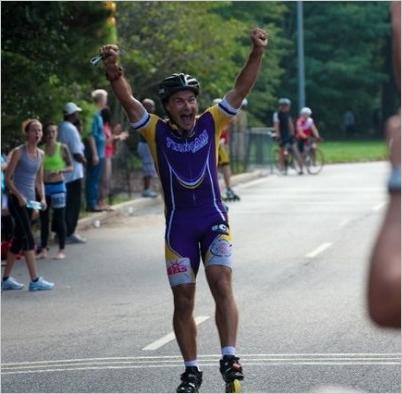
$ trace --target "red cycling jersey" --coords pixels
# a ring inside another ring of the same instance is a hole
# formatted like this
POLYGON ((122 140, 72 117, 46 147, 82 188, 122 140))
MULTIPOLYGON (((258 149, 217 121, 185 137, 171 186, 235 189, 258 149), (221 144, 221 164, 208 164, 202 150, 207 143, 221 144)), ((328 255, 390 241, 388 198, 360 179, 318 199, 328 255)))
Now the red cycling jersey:
POLYGON ((310 117, 306 118, 302 116, 300 116, 297 120, 296 124, 297 136, 299 138, 301 138, 300 133, 301 130, 307 137, 311 137, 314 135, 313 132, 314 120, 310 117))

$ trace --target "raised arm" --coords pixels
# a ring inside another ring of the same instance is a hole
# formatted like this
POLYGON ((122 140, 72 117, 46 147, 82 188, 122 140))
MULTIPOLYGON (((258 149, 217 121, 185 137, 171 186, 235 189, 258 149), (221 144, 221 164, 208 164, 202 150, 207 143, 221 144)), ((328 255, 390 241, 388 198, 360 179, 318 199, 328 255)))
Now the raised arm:
POLYGON ((266 32, 259 28, 255 28, 251 34, 251 38, 253 46, 246 63, 235 80, 234 88, 226 94, 226 99, 233 108, 240 108, 242 101, 249 93, 255 84, 261 65, 264 52, 268 44, 268 36, 266 32))
POLYGON ((117 61, 118 59, 118 47, 114 45, 107 45, 102 47, 100 52, 103 56, 103 60, 105 67, 107 77, 117 98, 125 110, 130 121, 131 122, 136 122, 142 118, 145 112, 144 108, 140 101, 134 98, 131 86, 124 76, 122 67, 118 65, 117 61))

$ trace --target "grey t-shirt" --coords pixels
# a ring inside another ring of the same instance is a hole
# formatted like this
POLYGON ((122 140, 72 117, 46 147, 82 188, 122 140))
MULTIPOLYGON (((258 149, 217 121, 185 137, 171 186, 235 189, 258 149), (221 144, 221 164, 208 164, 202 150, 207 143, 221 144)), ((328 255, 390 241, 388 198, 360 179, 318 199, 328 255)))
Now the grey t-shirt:
MULTIPOLYGON (((80 134, 76 127, 72 123, 67 121, 63 121, 59 126, 58 133, 58 138, 60 142, 67 145, 72 155, 75 154, 79 154, 84 155, 84 145, 82 142, 80 134)), ((72 161, 73 167, 73 171, 65 175, 65 179, 66 183, 68 183, 84 177, 84 172, 83 165, 77 161, 73 157, 72 161)))

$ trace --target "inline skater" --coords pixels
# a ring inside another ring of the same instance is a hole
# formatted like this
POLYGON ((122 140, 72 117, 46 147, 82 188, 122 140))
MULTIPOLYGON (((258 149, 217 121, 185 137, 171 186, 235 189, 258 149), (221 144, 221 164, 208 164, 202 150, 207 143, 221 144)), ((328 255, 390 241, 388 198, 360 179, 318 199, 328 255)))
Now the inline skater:
POLYGON ((123 69, 117 64, 118 46, 108 45, 101 48, 101 54, 113 91, 127 113, 131 126, 144 136, 150 148, 162 186, 164 196, 166 221, 165 252, 167 271, 173 294, 174 304, 173 326, 186 368, 176 392, 197 392, 202 382, 202 376, 197 359, 196 327, 193 315, 196 277, 199 267, 201 253, 208 283, 216 304, 216 321, 222 349, 222 358, 220 362, 220 371, 226 383, 228 391, 239 391, 239 381, 243 379, 242 367, 236 354, 236 342, 238 322, 238 313, 232 289, 232 246, 227 214, 221 200, 217 175, 217 153, 221 130, 239 110, 243 99, 247 96, 254 85, 262 62, 263 54, 268 42, 267 34, 257 27, 251 34, 252 48, 247 61, 236 80, 233 89, 226 94, 222 102, 209 108, 199 116, 197 97, 200 91, 200 84, 193 76, 181 73, 171 75, 161 82, 158 93, 169 119, 163 120, 154 114, 149 114, 139 100, 133 97, 132 89, 123 74, 123 69))
MULTIPOLYGON (((224 201, 239 201, 240 197, 235 193, 231 187, 231 177, 230 156, 228 144, 229 142, 229 126, 225 126, 222 130, 218 148, 218 167, 222 172, 224 180, 225 186, 222 197, 224 201)), ((213 105, 218 104, 223 101, 221 98, 213 99, 213 105)))

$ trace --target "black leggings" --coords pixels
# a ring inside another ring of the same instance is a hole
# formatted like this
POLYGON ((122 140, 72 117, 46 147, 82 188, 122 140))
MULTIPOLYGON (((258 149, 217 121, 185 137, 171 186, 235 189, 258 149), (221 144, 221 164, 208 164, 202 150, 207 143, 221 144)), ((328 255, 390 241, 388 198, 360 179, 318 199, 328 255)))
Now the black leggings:
MULTIPOLYGON (((65 246, 66 230, 65 212, 65 208, 53 208, 52 227, 52 231, 55 231, 58 237, 59 247, 60 250, 63 250, 65 246)), ((49 234, 49 230, 50 212, 51 199, 50 195, 46 195, 46 200, 47 206, 46 210, 40 211, 41 233, 41 248, 46 248, 48 243, 49 234)))
POLYGON ((19 204, 18 199, 13 195, 9 195, 9 209, 10 213, 14 219, 15 226, 14 229, 14 236, 10 250, 12 253, 17 254, 21 251, 29 251, 34 250, 35 246, 31 225, 32 209, 30 209, 25 206, 21 207, 19 204))

